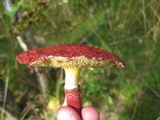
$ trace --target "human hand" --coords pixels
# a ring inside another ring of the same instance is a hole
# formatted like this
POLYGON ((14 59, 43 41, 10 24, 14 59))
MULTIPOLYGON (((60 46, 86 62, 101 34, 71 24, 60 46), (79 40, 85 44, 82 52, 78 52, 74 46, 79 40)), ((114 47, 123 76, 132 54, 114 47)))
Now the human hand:
POLYGON ((90 106, 82 108, 81 112, 81 116, 78 114, 76 110, 70 107, 66 106, 65 107, 61 107, 57 112, 57 120, 99 120, 99 114, 97 110, 93 107, 90 106))

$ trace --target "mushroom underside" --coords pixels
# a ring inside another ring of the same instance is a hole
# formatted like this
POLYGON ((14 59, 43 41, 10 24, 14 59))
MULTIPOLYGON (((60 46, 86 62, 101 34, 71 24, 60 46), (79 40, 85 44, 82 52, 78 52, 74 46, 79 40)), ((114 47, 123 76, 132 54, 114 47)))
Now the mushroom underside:
POLYGON ((33 61, 31 65, 28 66, 50 66, 55 67, 70 68, 91 68, 104 66, 113 65, 118 65, 121 63, 113 59, 109 60, 103 60, 89 59, 83 56, 83 57, 70 58, 70 59, 63 57, 49 57, 46 59, 40 59, 34 62, 33 61))

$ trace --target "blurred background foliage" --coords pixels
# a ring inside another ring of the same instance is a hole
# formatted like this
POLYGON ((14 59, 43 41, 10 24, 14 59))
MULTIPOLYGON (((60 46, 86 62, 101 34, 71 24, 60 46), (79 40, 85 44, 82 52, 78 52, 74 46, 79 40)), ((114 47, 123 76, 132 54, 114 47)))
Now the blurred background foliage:
POLYGON ((160 0, 141 0, 137 1, 131 0, 56 0, 18 0, 2 0, 0 8, 0 76, 2 84, 0 84, 0 90, 1 110, 2 112, 1 119, 6 119, 10 117, 21 120, 26 119, 40 119, 52 120, 55 116, 55 112, 63 101, 64 97, 63 87, 64 83, 64 71, 58 68, 38 68, 38 72, 36 74, 35 69, 26 67, 28 66, 18 64, 16 69, 16 55, 24 50, 22 48, 18 39, 20 37, 28 47, 28 49, 52 45, 67 44, 85 44, 97 47, 111 51, 116 54, 126 62, 126 67, 122 69, 111 67, 98 68, 93 70, 86 69, 82 71, 79 80, 82 90, 82 96, 84 105, 92 105, 99 109, 101 120, 157 120, 160 116, 160 47, 160 0), (40 81, 38 75, 42 75, 42 81, 40 81))

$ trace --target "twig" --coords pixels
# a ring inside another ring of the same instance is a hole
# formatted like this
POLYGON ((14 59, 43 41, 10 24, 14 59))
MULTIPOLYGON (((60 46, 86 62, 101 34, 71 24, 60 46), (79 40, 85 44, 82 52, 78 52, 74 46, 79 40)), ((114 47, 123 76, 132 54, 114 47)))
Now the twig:
POLYGON ((4 94, 3 101, 2 111, 1 120, 3 120, 4 116, 5 109, 7 96, 8 87, 9 79, 9 71, 7 71, 7 75, 6 79, 5 83, 6 82, 4 90, 4 94))

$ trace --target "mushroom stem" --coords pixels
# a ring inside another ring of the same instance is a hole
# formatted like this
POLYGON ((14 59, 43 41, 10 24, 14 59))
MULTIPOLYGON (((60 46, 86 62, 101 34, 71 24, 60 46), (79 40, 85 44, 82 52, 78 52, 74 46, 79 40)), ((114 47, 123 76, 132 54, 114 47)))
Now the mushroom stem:
POLYGON ((78 77, 81 71, 81 68, 64 68, 65 72, 65 84, 64 88, 68 90, 73 89, 78 87, 78 77))
POLYGON ((63 69, 65 70, 65 87, 64 85, 65 93, 65 99, 63 105, 64 106, 68 106, 74 108, 80 115, 82 106, 81 102, 80 91, 80 86, 78 84, 78 77, 81 70, 81 68, 67 68, 63 69))
POLYGON ((71 90, 66 90, 65 88, 65 101, 67 105, 68 106, 74 108, 79 114, 80 115, 81 114, 81 110, 82 106, 80 94, 80 86, 78 86, 78 87, 71 90))

